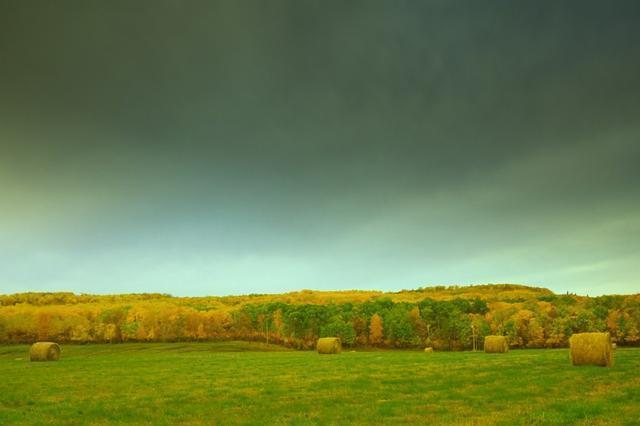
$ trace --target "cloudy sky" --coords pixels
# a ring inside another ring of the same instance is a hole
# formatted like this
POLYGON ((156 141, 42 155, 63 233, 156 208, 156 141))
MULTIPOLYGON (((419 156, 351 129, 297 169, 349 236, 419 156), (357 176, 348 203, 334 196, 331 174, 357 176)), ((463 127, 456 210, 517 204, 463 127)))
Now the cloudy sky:
POLYGON ((214 295, 290 291, 304 288, 397 290, 435 284, 521 283, 586 294, 640 292, 640 3, 636 1, 312 1, 59 1, 5 0, 0 3, 0 294, 27 291, 124 292, 165 292, 177 295, 214 295))

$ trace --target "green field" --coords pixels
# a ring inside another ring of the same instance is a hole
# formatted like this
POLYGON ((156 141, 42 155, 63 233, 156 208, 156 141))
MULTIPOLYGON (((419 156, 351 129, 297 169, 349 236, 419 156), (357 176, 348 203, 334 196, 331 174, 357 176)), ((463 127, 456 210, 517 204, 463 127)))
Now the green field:
POLYGON ((614 368, 569 366, 568 350, 515 350, 505 354, 458 352, 428 354, 406 351, 344 352, 340 355, 319 355, 313 352, 286 351, 279 347, 239 342, 223 343, 191 343, 64 346, 60 362, 29 363, 27 346, 0 346, 0 424, 94 424, 117 423, 190 424, 306 424, 385 423, 536 424, 559 423, 594 424, 640 424, 640 349, 618 349, 614 368))

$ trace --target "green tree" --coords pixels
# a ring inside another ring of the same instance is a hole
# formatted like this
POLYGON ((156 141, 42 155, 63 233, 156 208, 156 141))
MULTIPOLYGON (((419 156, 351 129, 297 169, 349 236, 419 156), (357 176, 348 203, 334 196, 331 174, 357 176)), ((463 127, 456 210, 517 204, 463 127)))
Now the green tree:
POLYGON ((354 344, 355 340, 356 334, 352 325, 350 322, 345 321, 339 317, 333 317, 328 324, 321 327, 320 332, 320 337, 339 337, 343 343, 350 346, 354 344))

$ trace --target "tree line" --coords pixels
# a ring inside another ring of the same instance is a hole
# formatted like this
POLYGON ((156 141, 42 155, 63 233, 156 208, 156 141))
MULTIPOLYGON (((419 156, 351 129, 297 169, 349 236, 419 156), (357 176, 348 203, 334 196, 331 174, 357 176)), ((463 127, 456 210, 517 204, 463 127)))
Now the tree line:
POLYGON ((0 343, 29 343, 39 340, 82 343, 111 342, 244 340, 263 341, 301 349, 313 348, 318 337, 339 336, 347 347, 417 348, 431 346, 438 350, 463 350, 473 348, 474 339, 481 348, 484 336, 491 334, 507 335, 513 348, 564 347, 572 333, 594 331, 608 331, 619 345, 640 345, 640 295, 587 297, 571 295, 556 295, 548 291, 531 291, 518 298, 506 297, 496 289, 489 288, 480 292, 471 290, 467 293, 456 288, 455 297, 445 289, 441 293, 430 290, 404 294, 368 295, 347 302, 348 294, 343 294, 338 303, 331 299, 324 303, 303 303, 304 295, 293 298, 281 296, 233 298, 176 298, 163 294, 96 296, 67 293, 28 293, 0 296, 0 343))

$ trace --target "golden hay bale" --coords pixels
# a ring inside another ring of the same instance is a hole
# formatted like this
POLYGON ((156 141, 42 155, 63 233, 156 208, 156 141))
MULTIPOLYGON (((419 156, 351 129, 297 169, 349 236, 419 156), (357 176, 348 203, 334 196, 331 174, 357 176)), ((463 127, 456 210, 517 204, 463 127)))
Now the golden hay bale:
POLYGON ((506 337, 497 335, 491 335, 485 337, 484 342, 484 351, 487 353, 505 353, 509 351, 509 345, 506 337))
POLYGON ((340 354, 342 347, 340 338, 334 337, 325 337, 323 338, 319 338, 317 342, 317 350, 319 354, 340 354))
POLYGON ((613 365, 613 353, 611 341, 609 333, 578 333, 571 336, 570 341, 570 353, 572 362, 574 366, 583 365, 593 365, 609 367, 613 365))
POLYGON ((431 347, 426 347, 424 350, 425 353, 433 353, 433 348, 431 347))
POLYGON ((60 354, 61 350, 58 344, 53 342, 37 342, 32 345, 30 349, 30 361, 56 361, 60 358, 60 354))

